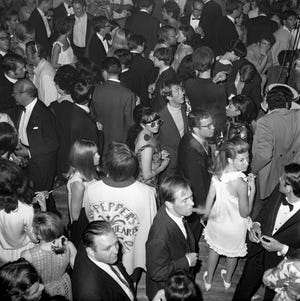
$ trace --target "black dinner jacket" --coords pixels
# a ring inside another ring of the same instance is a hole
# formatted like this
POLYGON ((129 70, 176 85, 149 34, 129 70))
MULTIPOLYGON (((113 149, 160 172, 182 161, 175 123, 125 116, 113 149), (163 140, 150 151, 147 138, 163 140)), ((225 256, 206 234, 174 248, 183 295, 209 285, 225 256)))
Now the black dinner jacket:
POLYGON ((269 17, 262 15, 251 19, 250 18, 246 25, 247 33, 247 45, 258 42, 261 36, 269 35, 274 33, 278 28, 278 24, 274 21, 269 18, 269 17))
MULTIPOLYGON (((115 301, 117 300, 122 301, 131 301, 127 295, 115 280, 103 270, 90 260, 87 255, 85 249, 78 250, 75 260, 74 267, 72 274, 72 283, 73 301, 115 301)), ((124 277, 133 289, 132 283, 122 264, 118 264, 118 267, 124 277)))
POLYGON ((125 27, 127 29, 133 34, 138 34, 143 36, 146 40, 147 47, 146 52, 145 50, 147 56, 151 50, 152 51, 158 40, 157 38, 157 34, 160 24, 160 22, 154 17, 145 12, 141 11, 138 11, 129 17, 126 22, 125 27))
POLYGON ((201 17, 200 23, 205 35, 204 39, 205 41, 205 45, 206 45, 212 48, 213 48, 214 41, 213 43, 214 36, 214 29, 215 23, 218 18, 222 16, 222 11, 220 5, 216 3, 212 0, 211 0, 204 4, 201 17))
POLYGON ((64 3, 61 3, 59 6, 54 9, 53 10, 53 16, 54 24, 56 20, 67 17, 68 15, 67 10, 65 8, 64 3))
POLYGON ((230 47, 230 42, 238 39, 238 34, 235 27, 234 23, 226 16, 218 18, 215 25, 214 38, 214 51, 216 56, 221 55, 223 55, 230 47))
MULTIPOLYGON (((37 159, 40 157, 44 157, 48 155, 52 155, 54 153, 58 150, 58 139, 55 121, 54 116, 50 109, 49 109, 42 101, 38 100, 34 107, 30 116, 27 126, 26 131, 28 139, 31 157, 31 161, 37 159)), ((22 113, 20 111, 20 116, 22 113)))
POLYGON ((146 293, 149 300, 152 300, 158 290, 163 288, 169 276, 179 268, 188 272, 193 273, 193 269, 189 267, 188 261, 185 255, 190 252, 195 252, 196 246, 194 236, 189 226, 187 226, 189 242, 184 236, 177 224, 167 214, 165 205, 162 205, 159 210, 153 221, 146 244, 146 266, 147 270, 146 277, 146 293))
MULTIPOLYGON (((279 185, 277 185, 272 193, 266 202, 255 221, 259 222, 261 225, 261 229, 263 234, 272 237, 281 243, 287 245, 289 248, 287 255, 292 257, 296 249, 300 249, 300 210, 297 212, 287 221, 272 235, 276 219, 281 202, 282 202, 286 196, 279 192, 279 185)), ((262 251, 264 254, 264 270, 275 267, 282 259, 282 257, 278 256, 276 252, 268 252, 259 244, 248 241, 248 257, 260 256, 262 251)))
POLYGON ((52 46, 51 43, 52 39, 51 35, 48 39, 46 28, 44 24, 43 20, 39 12, 38 11, 36 7, 31 14, 28 21, 32 24, 35 30, 35 41, 46 49, 48 55, 52 54, 51 53, 52 46))
POLYGON ((197 207, 199 205, 204 206, 206 202, 206 198, 208 193, 211 177, 209 170, 211 159, 201 144, 193 137, 191 132, 187 132, 182 138, 179 144, 178 151, 178 161, 177 166, 178 174, 189 180, 193 193, 195 206, 197 207))
POLYGON ((0 75, 0 96, 1 94, 0 103, 0 112, 5 113, 6 113, 11 117, 15 124, 17 117, 15 114, 16 106, 17 108, 16 102, 13 96, 12 96, 14 84, 8 80, 5 76, 3 72, 0 75))
POLYGON ((102 60, 106 58, 107 54, 105 50, 104 46, 100 39, 98 37, 96 33, 93 33, 93 34, 91 37, 88 48, 88 55, 89 59, 93 61, 94 63, 100 67, 101 65, 102 60))

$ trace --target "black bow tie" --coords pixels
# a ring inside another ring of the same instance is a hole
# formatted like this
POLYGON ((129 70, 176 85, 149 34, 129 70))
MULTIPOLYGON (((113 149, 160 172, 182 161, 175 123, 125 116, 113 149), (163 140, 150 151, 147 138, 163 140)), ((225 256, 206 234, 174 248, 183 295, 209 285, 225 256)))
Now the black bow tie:
POLYGON ((200 18, 192 17, 192 20, 196 20, 200 21, 200 18))
POLYGON ((282 202, 282 205, 287 206, 289 206, 289 210, 292 211, 294 207, 294 205, 290 204, 285 198, 282 202))

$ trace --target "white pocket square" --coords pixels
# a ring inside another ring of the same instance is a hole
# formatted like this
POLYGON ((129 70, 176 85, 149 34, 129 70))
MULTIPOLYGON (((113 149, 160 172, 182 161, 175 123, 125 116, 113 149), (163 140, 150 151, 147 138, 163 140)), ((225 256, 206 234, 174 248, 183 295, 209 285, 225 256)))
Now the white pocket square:
POLYGON ((33 127, 33 130, 35 130, 39 128, 40 127, 33 127))

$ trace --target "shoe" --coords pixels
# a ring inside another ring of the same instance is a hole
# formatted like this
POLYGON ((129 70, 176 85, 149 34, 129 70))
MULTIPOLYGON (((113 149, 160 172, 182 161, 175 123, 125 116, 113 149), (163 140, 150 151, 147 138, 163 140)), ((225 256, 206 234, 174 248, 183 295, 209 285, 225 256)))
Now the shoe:
POLYGON ((231 287, 231 283, 229 283, 225 281, 225 277, 224 276, 226 275, 227 271, 224 269, 222 269, 221 272, 221 277, 223 281, 224 286, 226 290, 230 288, 231 287))
POLYGON ((206 278, 208 274, 208 271, 205 271, 203 275, 203 278, 204 286, 207 292, 208 291, 211 289, 211 284, 206 281, 206 278))

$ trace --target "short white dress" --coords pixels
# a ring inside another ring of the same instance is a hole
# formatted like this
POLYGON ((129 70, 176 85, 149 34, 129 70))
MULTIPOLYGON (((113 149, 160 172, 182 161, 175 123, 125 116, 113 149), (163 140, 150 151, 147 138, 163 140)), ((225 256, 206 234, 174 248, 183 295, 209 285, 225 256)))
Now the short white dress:
POLYGON ((53 49, 56 44, 60 45, 61 51, 58 58, 58 64, 62 65, 73 64, 75 61, 74 53, 72 47, 70 46, 65 50, 63 50, 63 45, 61 42, 57 41, 53 43, 53 49))
POLYGON ((214 185, 216 192, 216 197, 208 219, 207 225, 204 231, 204 237, 210 247, 211 248, 220 255, 223 255, 227 257, 244 257, 247 253, 247 247, 245 242, 247 231, 248 219, 240 216, 238 198, 230 194, 228 190, 227 183, 237 179, 238 178, 242 178, 246 180, 245 174, 240 171, 235 172, 232 172, 223 174, 220 179, 215 176, 212 177, 212 184, 214 185))

